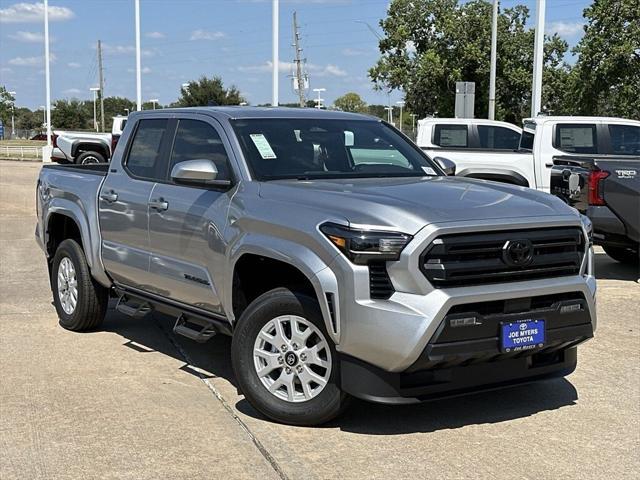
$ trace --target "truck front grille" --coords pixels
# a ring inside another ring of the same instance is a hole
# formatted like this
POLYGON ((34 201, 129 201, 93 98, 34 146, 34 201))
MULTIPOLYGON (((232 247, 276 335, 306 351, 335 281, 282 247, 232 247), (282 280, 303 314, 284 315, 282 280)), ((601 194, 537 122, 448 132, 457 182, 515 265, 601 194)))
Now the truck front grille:
POLYGON ((582 229, 575 227, 570 228, 556 228, 442 235, 434 240, 420 257, 420 269, 433 286, 438 288, 509 282, 574 275, 579 273, 585 247, 582 229))

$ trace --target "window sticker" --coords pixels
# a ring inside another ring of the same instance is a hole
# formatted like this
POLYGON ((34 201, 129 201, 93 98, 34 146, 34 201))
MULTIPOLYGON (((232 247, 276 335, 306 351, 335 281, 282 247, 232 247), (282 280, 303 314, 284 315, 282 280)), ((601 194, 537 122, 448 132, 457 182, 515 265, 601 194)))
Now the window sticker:
POLYGON ((250 134, 250 138, 251 138, 255 146, 263 159, 276 159, 277 157, 271 147, 269 143, 263 134, 250 134))
POLYGON ((429 175, 437 175, 434 169, 430 167, 427 167, 423 166, 422 168, 425 173, 429 175))

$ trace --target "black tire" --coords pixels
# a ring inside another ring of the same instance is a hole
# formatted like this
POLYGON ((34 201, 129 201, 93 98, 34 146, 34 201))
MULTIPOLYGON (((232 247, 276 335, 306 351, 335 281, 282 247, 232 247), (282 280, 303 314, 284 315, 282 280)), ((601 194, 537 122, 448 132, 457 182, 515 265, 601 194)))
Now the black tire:
POLYGON ((108 303, 108 289, 95 282, 92 277, 82 248, 75 240, 68 239, 59 244, 53 259, 51 273, 51 285, 54 299, 54 303, 59 319, 60 324, 63 328, 73 331, 82 331, 93 330, 100 326, 105 316, 108 303), (64 258, 68 258, 74 266, 77 285, 77 302, 74 310, 70 313, 65 312, 59 295, 58 278, 60 264, 64 258))
POLYGON ((106 163, 106 159, 102 154, 95 151, 85 151, 76 157, 75 162, 77 164, 89 164, 106 163))
POLYGON ((333 419, 342 413, 348 405, 349 396, 338 388, 337 381, 339 377, 338 364, 335 347, 326 332, 320 309, 316 299, 284 288, 277 288, 265 293, 253 301, 242 314, 234 331, 232 342, 232 366, 241 391, 252 406, 267 417, 278 422, 292 425, 307 426, 323 424, 333 419), (314 324, 323 334, 329 346, 332 357, 332 367, 328 381, 324 388, 313 398, 297 403, 290 402, 279 398, 269 392, 258 377, 254 364, 253 353, 254 344, 261 329, 271 320, 282 315, 297 315, 314 324))
POLYGON ((638 249, 627 248, 623 247, 609 246, 603 246, 604 251, 612 258, 617 261, 624 264, 634 265, 638 265, 640 262, 640 257, 638 249))

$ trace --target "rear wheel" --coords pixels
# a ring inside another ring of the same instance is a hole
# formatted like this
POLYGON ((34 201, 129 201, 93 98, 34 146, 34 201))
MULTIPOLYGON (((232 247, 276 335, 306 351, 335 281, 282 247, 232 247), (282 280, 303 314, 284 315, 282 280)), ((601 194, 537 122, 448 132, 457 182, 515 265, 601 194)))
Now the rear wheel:
POLYGON ((81 153, 76 159, 75 163, 84 165, 88 164, 92 164, 105 163, 106 161, 103 155, 97 152, 93 151, 87 151, 81 153))
POLYGON ((638 249, 634 249, 630 248, 609 246, 603 246, 603 248, 607 254, 615 260, 624 264, 637 265, 640 263, 640 257, 638 249))
POLYGON ((244 395, 253 407, 268 417, 279 422, 296 425, 315 425, 324 423, 336 417, 346 408, 348 396, 340 391, 337 385, 338 367, 335 349, 326 332, 318 303, 311 297, 283 288, 277 288, 262 295, 252 302, 242 315, 234 332, 232 344, 232 360, 234 372, 244 395))
POLYGON ((69 330, 76 331, 92 330, 98 327, 103 321, 108 303, 108 290, 94 281, 92 277, 82 249, 75 240, 67 239, 60 244, 54 256, 51 272, 51 284, 53 292, 54 303, 59 319, 60 325, 69 330))

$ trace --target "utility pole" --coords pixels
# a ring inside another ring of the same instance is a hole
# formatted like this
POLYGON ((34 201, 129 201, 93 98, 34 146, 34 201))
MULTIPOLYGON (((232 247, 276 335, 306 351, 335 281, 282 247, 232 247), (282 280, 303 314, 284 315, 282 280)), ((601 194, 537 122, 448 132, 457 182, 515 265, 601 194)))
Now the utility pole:
POLYGON ((104 79, 103 70, 102 53, 101 42, 102 41, 98 40, 97 49, 98 57, 99 79, 100 98, 101 126, 101 131, 105 131, 104 105, 104 79))
POLYGON ((495 117, 496 87, 496 75, 497 53, 497 26, 498 8, 499 0, 493 0, 493 8, 492 27, 491 44, 490 77, 488 113, 488 118, 493 121, 495 117))
POLYGON ((301 108, 306 107, 305 96, 305 85, 306 75, 303 75, 301 54, 302 50, 300 47, 299 42, 300 37, 299 35, 297 23, 297 12, 293 11, 293 35, 295 54, 296 74, 296 78, 299 102, 301 108))
POLYGON ((399 129, 401 133, 403 130, 402 123, 403 125, 403 108, 405 104, 405 101, 397 101, 396 104, 398 104, 400 108, 400 112, 399 129))
POLYGON ((279 36, 279 0, 273 0, 272 5, 272 80, 272 106, 274 107, 278 106, 279 100, 278 98, 279 88, 278 82, 279 78, 279 42, 278 44, 279 36))
POLYGON ((544 30, 546 0, 537 0, 536 9, 536 26, 535 33, 534 58, 532 93, 531 116, 534 117, 540 113, 541 109, 542 79, 543 62, 544 30))
POLYGON ((412 131, 414 139, 416 138, 415 121, 417 114, 412 113, 410 115, 412 119, 412 131))
POLYGON ((141 56, 140 33, 140 7, 139 0, 135 0, 135 30, 136 52, 136 103, 138 111, 142 110, 141 76, 141 56))

